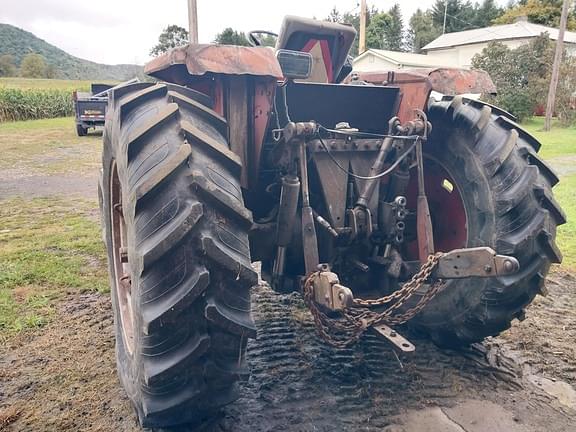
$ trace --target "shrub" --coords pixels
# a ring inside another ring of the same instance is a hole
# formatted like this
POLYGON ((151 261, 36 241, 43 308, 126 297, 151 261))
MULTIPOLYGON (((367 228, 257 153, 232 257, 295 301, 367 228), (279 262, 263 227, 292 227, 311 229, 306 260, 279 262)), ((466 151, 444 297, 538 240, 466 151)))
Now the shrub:
MULTIPOLYGON (((554 44, 545 33, 528 43, 512 50, 501 43, 491 43, 472 59, 473 68, 483 69, 488 72, 496 85, 498 93, 495 97, 487 97, 489 101, 509 111, 521 121, 536 112, 538 107, 546 106, 554 54, 554 44)), ((557 90, 554 111, 561 123, 567 126, 576 122, 575 100, 576 80, 576 59, 565 52, 561 66, 560 79, 557 90)))

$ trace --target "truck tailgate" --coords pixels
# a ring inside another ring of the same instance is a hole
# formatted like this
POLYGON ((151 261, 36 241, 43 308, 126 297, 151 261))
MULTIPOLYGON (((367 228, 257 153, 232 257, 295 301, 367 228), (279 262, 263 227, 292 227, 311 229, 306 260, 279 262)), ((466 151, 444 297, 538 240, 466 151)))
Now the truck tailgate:
POLYGON ((81 120, 104 120, 106 111, 107 101, 105 100, 77 100, 76 103, 77 117, 81 120))

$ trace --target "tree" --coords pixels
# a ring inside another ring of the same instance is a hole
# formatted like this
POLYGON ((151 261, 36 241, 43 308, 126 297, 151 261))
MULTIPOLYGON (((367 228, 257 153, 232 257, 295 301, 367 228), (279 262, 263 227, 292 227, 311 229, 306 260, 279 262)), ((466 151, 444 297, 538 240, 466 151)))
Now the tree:
POLYGON ((14 61, 14 57, 10 54, 5 54, 0 56, 0 77, 9 77, 16 76, 17 70, 14 61))
MULTIPOLYGON (((347 12, 342 14, 334 7, 326 19, 327 21, 336 22, 343 24, 347 24, 352 26, 356 29, 357 33, 359 32, 360 22, 360 16, 359 12, 347 12)), ((366 25, 368 29, 372 18, 379 13, 378 9, 373 6, 367 9, 366 18, 366 25)), ((354 57, 358 55, 359 47, 359 39, 360 38, 356 37, 350 50, 350 55, 354 57)))
POLYGON ((277 41, 277 37, 276 37, 272 35, 262 35, 260 38, 260 40, 263 46, 274 47, 275 47, 277 41))
POLYGON ((549 39, 547 34, 543 34, 532 41, 515 49, 511 49, 499 42, 492 42, 471 60, 474 68, 484 70, 489 73, 497 88, 499 94, 491 101, 509 111, 521 120, 532 115, 536 107, 545 101, 550 77, 553 54, 553 45, 549 39))
POLYGON ((376 14, 371 17, 370 22, 367 26, 366 31, 366 48, 387 49, 386 31, 391 27, 391 18, 387 13, 382 12, 376 14))
POLYGON ((399 4, 397 3, 388 11, 389 23, 385 31, 385 49, 395 51, 404 51, 404 39, 403 20, 399 4))
POLYGON ((475 15, 473 20, 473 24, 479 28, 491 26, 493 21, 499 17, 504 13, 503 9, 498 6, 494 0, 483 0, 482 4, 475 4, 474 11, 475 9, 475 15))
POLYGON ((437 0, 432 7, 431 12, 434 24, 438 28, 443 29, 446 4, 447 1, 446 18, 446 33, 467 30, 477 27, 473 23, 476 11, 470 1, 454 0, 437 0))
POLYGON ((54 65, 50 64, 47 64, 45 75, 46 78, 53 79, 57 77, 57 71, 54 65))
POLYGON ((572 56, 565 56, 564 60, 561 66, 560 72, 560 76, 566 78, 559 80, 558 85, 556 99, 556 106, 555 111, 561 125, 565 126, 569 126, 576 123, 576 113, 574 95, 576 87, 576 59, 572 56))
MULTIPOLYGON (((523 0, 505 11, 503 15, 493 21, 497 24, 507 24, 515 22, 520 17, 527 17, 528 21, 534 23, 557 28, 559 25, 562 8, 562 0, 523 0)), ((576 30, 576 19, 573 11, 568 20, 567 27, 570 30, 576 30)))
POLYGON ((248 40, 244 32, 237 31, 229 27, 224 29, 221 33, 217 34, 214 42, 219 44, 232 45, 249 46, 248 40))
POLYGON ((343 17, 340 13, 335 6, 334 6, 329 15, 326 19, 326 21, 338 23, 342 23, 343 19, 343 17))
POLYGON ((158 40, 158 44, 153 47, 150 52, 150 55, 157 56, 166 52, 173 48, 179 47, 187 44, 189 40, 189 35, 187 30, 177 25, 168 25, 163 31, 160 35, 158 40))
POLYGON ((46 78, 46 73, 47 67, 45 59, 42 55, 34 53, 30 53, 25 56, 22 60, 20 67, 20 76, 28 78, 46 78))
POLYGON ((412 51, 416 53, 420 53, 422 48, 423 47, 441 35, 442 31, 440 27, 435 26, 433 20, 431 11, 422 11, 421 9, 417 9, 410 19, 409 24, 409 29, 407 33, 407 47, 412 51))

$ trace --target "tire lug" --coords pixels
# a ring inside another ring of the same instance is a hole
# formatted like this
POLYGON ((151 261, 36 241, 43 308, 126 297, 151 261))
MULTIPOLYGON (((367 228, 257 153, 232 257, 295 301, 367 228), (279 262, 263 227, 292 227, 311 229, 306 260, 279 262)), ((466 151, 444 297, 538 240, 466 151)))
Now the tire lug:
POLYGON ((123 263, 128 263, 128 252, 126 248, 125 247, 121 247, 119 250, 120 257, 120 261, 123 263))

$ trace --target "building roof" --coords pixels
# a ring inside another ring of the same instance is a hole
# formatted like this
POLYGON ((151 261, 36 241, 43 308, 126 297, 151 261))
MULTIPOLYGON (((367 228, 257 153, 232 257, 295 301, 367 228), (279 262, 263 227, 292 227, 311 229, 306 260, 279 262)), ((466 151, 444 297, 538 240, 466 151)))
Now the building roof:
MULTIPOLYGON (((445 33, 422 48, 425 51, 492 41, 518 39, 522 39, 536 37, 543 33, 547 32, 552 40, 558 39, 558 29, 524 21, 518 21, 512 24, 501 25, 450 33, 445 33)), ((568 43, 572 43, 576 44, 576 33, 567 31, 566 30, 564 40, 568 43)))
POLYGON ((399 66, 410 67, 448 67, 452 65, 446 63, 446 61, 441 61, 434 57, 426 55, 420 54, 375 49, 368 49, 353 60, 353 64, 361 59, 368 56, 373 55, 379 58, 386 60, 399 66))

